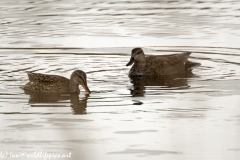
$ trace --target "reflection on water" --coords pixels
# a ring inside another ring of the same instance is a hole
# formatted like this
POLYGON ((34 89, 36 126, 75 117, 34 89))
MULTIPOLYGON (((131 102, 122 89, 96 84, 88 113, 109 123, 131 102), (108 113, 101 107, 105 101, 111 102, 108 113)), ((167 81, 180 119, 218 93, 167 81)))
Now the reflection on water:
POLYGON ((240 84, 240 56, 239 52, 240 36, 239 28, 240 4, 238 0, 163 0, 159 1, 153 0, 80 0, 76 1, 62 0, 0 0, 0 7, 0 116, 1 121, 0 130, 0 156, 4 151, 23 152, 45 151, 53 153, 71 153, 71 160, 112 160, 133 159, 154 160, 158 159, 171 160, 224 160, 228 159, 235 160, 240 159, 240 84), (192 53, 189 59, 203 64, 194 70, 194 75, 173 77, 155 78, 141 77, 131 78, 127 76, 130 68, 125 67, 133 47, 142 47, 147 55, 165 55, 187 51, 192 53), (88 84, 92 91, 91 95, 86 95, 82 87, 80 95, 59 94, 57 95, 24 93, 19 87, 29 82, 26 72, 31 71, 68 77, 77 68, 87 72, 88 84))
POLYGON ((75 93, 66 94, 46 93, 38 93, 34 92, 24 91, 26 95, 27 94, 30 95, 29 100, 29 104, 33 107, 65 107, 69 105, 65 104, 66 103, 69 103, 66 101, 70 100, 71 105, 70 105, 73 111, 73 114, 86 114, 87 102, 89 95, 90 94, 85 94, 85 96, 83 98, 79 99, 79 94, 75 93), (64 104, 60 103, 63 102, 65 101, 65 103, 64 104))
POLYGON ((89 95, 90 94, 86 94, 85 97, 80 100, 79 101, 79 97, 78 94, 71 94, 70 97, 71 106, 73 110, 73 113, 76 114, 86 114, 87 112, 86 113, 87 106, 87 102, 89 95))
POLYGON ((134 76, 130 77, 130 80, 133 85, 133 89, 130 89, 131 93, 133 97, 140 97, 144 96, 146 88, 147 87, 162 90, 174 90, 185 89, 189 88, 187 81, 188 80, 186 79, 191 77, 191 75, 180 74, 178 75, 160 76, 156 77, 148 76, 134 76))
MULTIPOLYGON (((211 159, 213 149, 226 160, 233 155, 238 156, 236 150, 240 148, 240 144, 237 138, 240 132, 239 127, 240 82, 239 49, 221 48, 200 48, 186 47, 173 47, 178 54, 184 51, 194 51, 188 59, 200 62, 201 66, 195 69, 193 75, 180 75, 156 78, 142 77, 128 78, 129 68, 125 66, 130 54, 131 48, 68 49, 0 49, 1 56, 0 99, 0 117, 2 122, 0 130, 3 134, 0 139, 0 150, 29 151, 27 152, 46 150, 57 153, 65 153, 71 151, 74 159, 146 159, 155 160, 157 156, 163 156, 171 160, 173 155, 180 159, 189 156, 199 159, 205 159, 205 155, 211 159), (79 95, 59 94, 55 95, 43 94, 26 94, 20 87, 29 81, 26 72, 35 71, 42 73, 60 75, 67 77, 77 68, 87 72, 88 84, 92 91, 89 96, 80 85, 81 92, 79 95)), ((159 47, 145 48, 148 55, 163 55, 173 51, 159 47)))

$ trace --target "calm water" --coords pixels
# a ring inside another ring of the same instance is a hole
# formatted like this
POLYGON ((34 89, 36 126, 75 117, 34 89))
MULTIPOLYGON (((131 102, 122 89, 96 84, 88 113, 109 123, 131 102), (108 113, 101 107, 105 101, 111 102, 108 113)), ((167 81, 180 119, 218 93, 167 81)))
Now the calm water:
MULTIPOLYGON (((220 2, 216 0, 200 1, 195 0, 189 1, 185 0, 175 1, 166 0, 159 2, 150 0, 146 1, 85 1, 49 0, 42 1, 20 0, 0 0, 0 58, 0 109, 1 129, 0 144, 0 159, 18 159, 4 156, 5 152, 19 154, 23 152, 32 153, 36 151, 64 154, 71 154, 71 159, 82 160, 105 159, 105 160, 142 159, 190 160, 235 159, 240 158, 240 54, 240 34, 239 29, 240 5, 238 1, 228 1, 220 2), (201 67, 195 69, 192 76, 167 79, 130 79, 127 75, 130 68, 125 66, 130 57, 130 52, 133 47, 142 47, 146 54, 161 55, 189 51, 193 52, 189 59, 201 63, 201 67), (41 73, 62 75, 69 78, 71 73, 77 69, 84 70, 87 74, 88 85, 92 93, 88 94, 81 88, 80 95, 61 94, 57 95, 35 94, 24 93, 19 87, 28 82, 26 71, 33 71, 41 73)), ((41 158, 27 158, 32 160, 41 158)))

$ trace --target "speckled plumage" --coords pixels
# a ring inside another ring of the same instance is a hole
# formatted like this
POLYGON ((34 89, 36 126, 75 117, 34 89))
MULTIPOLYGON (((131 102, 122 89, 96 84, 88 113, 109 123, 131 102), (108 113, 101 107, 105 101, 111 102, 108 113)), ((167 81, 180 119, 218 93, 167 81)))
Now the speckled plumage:
POLYGON ((190 71, 195 67, 200 65, 200 63, 196 63, 188 61, 188 58, 191 53, 190 52, 186 52, 179 54, 166 55, 150 56, 146 56, 141 48, 134 48, 132 51, 131 58, 128 64, 126 65, 128 66, 133 64, 133 65, 129 72, 129 76, 142 75, 162 76, 167 75, 182 74, 190 71))
POLYGON ((51 93, 55 93, 74 92, 80 92, 79 87, 79 85, 82 85, 85 90, 89 92, 91 91, 88 88, 86 80, 86 75, 83 71, 79 70, 77 70, 73 72, 70 79, 66 78, 62 76, 56 75, 49 75, 45 74, 28 72, 29 82, 21 88, 25 89, 24 90, 36 92, 51 93))

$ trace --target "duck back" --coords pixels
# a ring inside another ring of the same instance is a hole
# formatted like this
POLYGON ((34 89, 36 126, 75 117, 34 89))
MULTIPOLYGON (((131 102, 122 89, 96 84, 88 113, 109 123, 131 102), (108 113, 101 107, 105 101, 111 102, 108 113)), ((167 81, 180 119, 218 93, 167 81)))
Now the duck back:
POLYGON ((144 64, 134 63, 134 64, 129 73, 130 76, 139 75, 154 75, 158 76, 171 75, 185 73, 185 63, 187 62, 188 58, 191 53, 189 52, 183 52, 185 53, 168 55, 148 56, 147 55, 146 60, 144 64))
POLYGON ((54 93, 65 92, 69 92, 70 80, 64 77, 56 75, 50 75, 37 73, 33 73, 29 72, 28 74, 29 80, 31 82, 29 82, 21 88, 23 88, 25 90, 36 92, 54 93))

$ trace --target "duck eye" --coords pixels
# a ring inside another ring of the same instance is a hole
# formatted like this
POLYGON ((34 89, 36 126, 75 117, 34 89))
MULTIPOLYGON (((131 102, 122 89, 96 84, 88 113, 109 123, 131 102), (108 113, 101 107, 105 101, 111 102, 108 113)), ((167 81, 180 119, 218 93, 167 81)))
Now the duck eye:
POLYGON ((141 49, 139 49, 135 51, 134 54, 135 55, 140 54, 142 52, 141 49))

